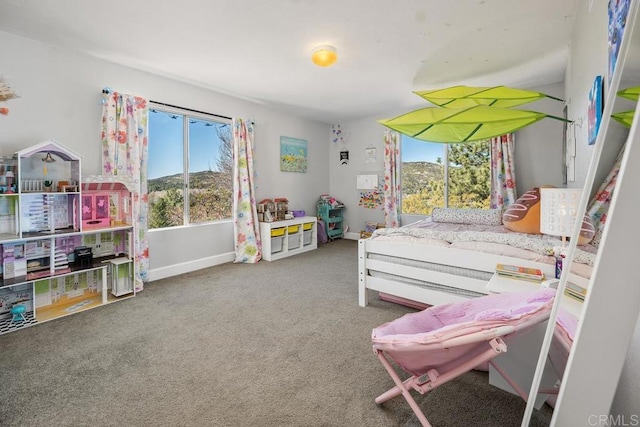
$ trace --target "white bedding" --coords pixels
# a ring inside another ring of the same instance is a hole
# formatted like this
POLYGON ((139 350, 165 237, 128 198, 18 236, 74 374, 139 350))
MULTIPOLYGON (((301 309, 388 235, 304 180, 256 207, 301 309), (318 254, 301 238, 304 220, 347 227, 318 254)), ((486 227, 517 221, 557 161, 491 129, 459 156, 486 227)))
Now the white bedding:
MULTIPOLYGON (((513 232, 502 226, 458 224, 435 222, 429 218, 396 229, 378 229, 371 238, 394 241, 401 241, 426 244, 432 246, 452 247, 507 256, 552 264, 556 261, 551 255, 553 248, 561 245, 561 239, 552 236, 527 234, 513 232)), ((574 259, 574 264, 583 264, 587 266, 593 266, 595 259, 596 248, 587 245, 577 247, 574 259)))

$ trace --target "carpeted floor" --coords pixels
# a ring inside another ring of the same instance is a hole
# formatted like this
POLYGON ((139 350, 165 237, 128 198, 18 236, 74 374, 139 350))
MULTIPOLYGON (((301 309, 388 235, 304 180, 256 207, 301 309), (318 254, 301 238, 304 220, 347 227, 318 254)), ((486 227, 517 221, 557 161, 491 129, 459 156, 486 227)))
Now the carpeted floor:
MULTIPOLYGON (((414 310, 374 299, 366 309, 357 305, 357 242, 340 239, 321 246, 318 250, 269 263, 264 261, 254 265, 227 264, 151 283, 134 298, 0 336, 0 426, 416 426, 420 424, 401 396, 378 407, 372 399, 394 385, 371 350, 370 336, 372 328, 414 310)), ((519 426, 525 405, 519 398, 488 385, 487 373, 473 371, 424 396, 417 395, 417 401, 434 426, 519 426)), ((551 411, 547 408, 534 412, 533 426, 549 425, 551 411)))

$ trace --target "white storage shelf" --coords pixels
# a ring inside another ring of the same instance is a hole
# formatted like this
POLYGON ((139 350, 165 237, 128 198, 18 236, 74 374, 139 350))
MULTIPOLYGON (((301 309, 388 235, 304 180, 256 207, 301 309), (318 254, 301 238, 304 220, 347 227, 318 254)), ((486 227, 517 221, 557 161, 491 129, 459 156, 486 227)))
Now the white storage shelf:
POLYGON ((268 261, 272 261, 312 250, 317 249, 317 217, 306 216, 287 220, 271 222, 260 222, 260 231, 262 243, 262 259, 268 261), (305 231, 305 223, 307 228, 309 229, 305 231), (274 234, 280 234, 272 236, 274 234))

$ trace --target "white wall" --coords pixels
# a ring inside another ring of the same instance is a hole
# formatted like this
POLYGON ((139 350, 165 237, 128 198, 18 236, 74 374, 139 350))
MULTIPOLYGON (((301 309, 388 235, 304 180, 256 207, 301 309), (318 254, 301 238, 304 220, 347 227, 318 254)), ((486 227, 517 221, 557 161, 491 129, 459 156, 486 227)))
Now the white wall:
MULTIPOLYGON (((565 79, 568 107, 568 118, 575 121, 576 149, 576 181, 567 184, 571 187, 581 187, 585 180, 589 168, 594 146, 588 144, 588 127, 587 123, 588 99, 595 77, 599 75, 603 76, 605 84, 604 98, 608 93, 608 17, 607 13, 608 1, 594 1, 591 8, 587 2, 580 2, 572 37, 569 62, 565 79)), ((595 183, 602 183, 624 140, 622 136, 627 131, 613 122, 610 131, 614 131, 607 143, 613 146, 603 152, 601 159, 602 166, 596 176, 595 183)))
MULTIPOLYGON (((325 124, 300 118, 254 103, 224 95, 199 87, 111 63, 85 55, 56 48, 42 43, 0 32, 0 57, 2 61, 2 74, 21 97, 8 102, 9 115, 0 117, 0 153, 10 155, 18 150, 51 138, 83 155, 82 175, 100 174, 101 89, 106 86, 120 92, 138 95, 147 99, 232 117, 252 118, 256 124, 255 148, 258 198, 287 197, 292 209, 302 209, 314 214, 316 201, 321 193, 329 191, 328 151, 330 127, 325 124), (286 173, 279 170, 279 136, 288 136, 308 140, 308 173, 286 173)), ((160 230, 150 232, 150 254, 151 278, 157 278, 232 259, 233 244, 232 223, 226 222, 188 227, 168 231, 160 230)))
MULTIPOLYGON (((516 162, 517 194, 520 195, 536 186, 547 185, 558 187, 563 187, 562 176, 562 150, 564 122, 550 118, 544 118, 543 120, 517 131, 515 135, 515 158, 516 162)), ((522 109, 542 112, 559 117, 563 116, 564 103, 548 98, 518 107, 522 109)), ((532 90, 541 92, 562 99, 564 98, 564 83, 556 83, 550 85, 526 88, 532 90)))

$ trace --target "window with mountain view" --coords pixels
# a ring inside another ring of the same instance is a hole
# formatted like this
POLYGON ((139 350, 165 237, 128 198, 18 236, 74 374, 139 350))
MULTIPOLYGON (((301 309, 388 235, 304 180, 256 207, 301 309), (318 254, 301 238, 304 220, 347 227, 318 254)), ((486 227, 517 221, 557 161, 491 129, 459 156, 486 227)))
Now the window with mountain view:
POLYGON ((409 214, 430 215, 433 207, 478 208, 490 208, 490 148, 488 140, 461 144, 442 144, 421 141, 402 135, 401 150, 402 163, 401 184, 401 197, 402 213, 409 214))
POLYGON ((148 173, 149 211, 149 228, 154 229, 208 222, 230 218, 232 214, 232 152, 230 123, 221 121, 214 121, 208 116, 176 109, 153 108, 153 104, 149 112, 148 173))

